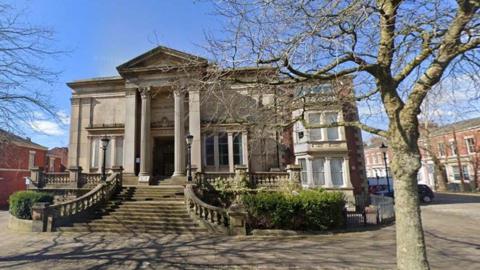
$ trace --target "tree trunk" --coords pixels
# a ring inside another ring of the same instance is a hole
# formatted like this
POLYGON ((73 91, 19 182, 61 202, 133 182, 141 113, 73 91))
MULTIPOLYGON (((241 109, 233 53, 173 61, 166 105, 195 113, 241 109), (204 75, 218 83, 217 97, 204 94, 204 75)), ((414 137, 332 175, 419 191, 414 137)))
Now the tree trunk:
POLYGON ((445 167, 441 162, 436 156, 432 155, 432 159, 434 163, 434 177, 436 186, 438 189, 438 191, 440 191, 444 192, 448 190, 447 182, 446 173, 445 167))
POLYGON ((403 126, 399 123, 391 122, 389 130, 389 141, 393 154, 391 165, 393 176, 395 180, 395 209, 396 215, 397 269, 404 270, 429 269, 426 253, 426 249, 422 225, 418 194, 417 177, 417 173, 421 166, 420 155, 417 141, 418 137, 418 130, 415 129, 415 123, 409 123, 408 127, 403 126))

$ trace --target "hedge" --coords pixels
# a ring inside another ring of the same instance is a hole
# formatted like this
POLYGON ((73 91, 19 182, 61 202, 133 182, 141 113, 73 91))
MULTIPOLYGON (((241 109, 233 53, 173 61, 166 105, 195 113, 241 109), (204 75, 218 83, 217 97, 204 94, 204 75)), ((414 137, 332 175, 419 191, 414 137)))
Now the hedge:
POLYGON ((14 216, 21 219, 32 219, 32 207, 35 203, 40 202, 47 202, 52 203, 54 198, 52 194, 47 193, 43 192, 27 191, 19 191, 12 194, 9 198, 9 212, 14 216))
POLYGON ((277 192, 262 192, 255 194, 247 194, 243 195, 242 199, 248 213, 248 218, 247 222, 250 229, 279 229, 302 230, 324 230, 336 228, 344 225, 344 219, 343 210, 345 206, 345 201, 343 193, 339 192, 329 192, 322 190, 303 190, 295 194, 288 194, 277 192))

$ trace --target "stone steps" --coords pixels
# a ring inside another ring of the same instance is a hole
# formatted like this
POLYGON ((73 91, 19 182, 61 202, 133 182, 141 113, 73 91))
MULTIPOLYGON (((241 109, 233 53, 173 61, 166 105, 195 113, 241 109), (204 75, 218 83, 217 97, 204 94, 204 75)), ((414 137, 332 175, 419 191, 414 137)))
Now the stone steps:
POLYGON ((125 188, 107 204, 105 208, 95 211, 89 219, 84 221, 75 223, 69 226, 59 228, 59 231, 82 232, 101 232, 124 233, 152 233, 193 234, 198 234, 207 233, 207 230, 201 227, 193 220, 192 220, 185 207, 183 191, 183 187, 179 186, 137 187, 130 186, 125 188))

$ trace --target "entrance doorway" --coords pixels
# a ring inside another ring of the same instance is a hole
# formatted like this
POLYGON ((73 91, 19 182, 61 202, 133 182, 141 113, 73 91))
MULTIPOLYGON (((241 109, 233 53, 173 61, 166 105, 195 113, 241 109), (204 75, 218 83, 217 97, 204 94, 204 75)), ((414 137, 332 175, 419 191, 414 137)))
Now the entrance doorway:
POLYGON ((174 141, 173 137, 154 137, 153 166, 153 176, 160 178, 168 178, 173 174, 174 170, 174 141))

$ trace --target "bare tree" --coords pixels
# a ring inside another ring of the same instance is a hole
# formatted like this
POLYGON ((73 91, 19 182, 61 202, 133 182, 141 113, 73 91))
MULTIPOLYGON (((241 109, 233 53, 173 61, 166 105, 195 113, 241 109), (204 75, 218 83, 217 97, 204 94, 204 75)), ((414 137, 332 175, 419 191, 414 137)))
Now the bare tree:
POLYGON ((300 83, 330 81, 349 75, 354 75, 357 94, 353 99, 359 101, 379 101, 385 112, 389 128, 384 130, 370 126, 359 120, 336 122, 341 126, 354 126, 387 138, 393 154, 391 168, 396 184, 395 206, 396 210, 397 264, 398 269, 429 269, 428 264, 418 198, 416 176, 421 165, 418 141, 419 137, 419 116, 423 101, 432 88, 446 75, 479 74, 480 20, 478 9, 480 5, 479 0, 427 0, 413 1, 391 0, 335 0, 331 1, 297 0, 221 0, 216 2, 218 13, 225 18, 225 26, 221 36, 209 38, 211 52, 220 65, 235 68, 250 65, 269 65, 277 68, 280 76, 273 76, 267 80, 256 78, 246 78, 237 82, 261 85, 288 85, 300 83))
POLYGON ((57 119, 56 112, 48 96, 45 85, 51 85, 57 77, 57 73, 47 68, 44 61, 61 53, 51 48, 53 32, 47 28, 30 25, 25 19, 25 14, 6 4, 0 4, 0 129, 16 133, 22 133, 31 126, 32 120, 42 118, 57 119))

